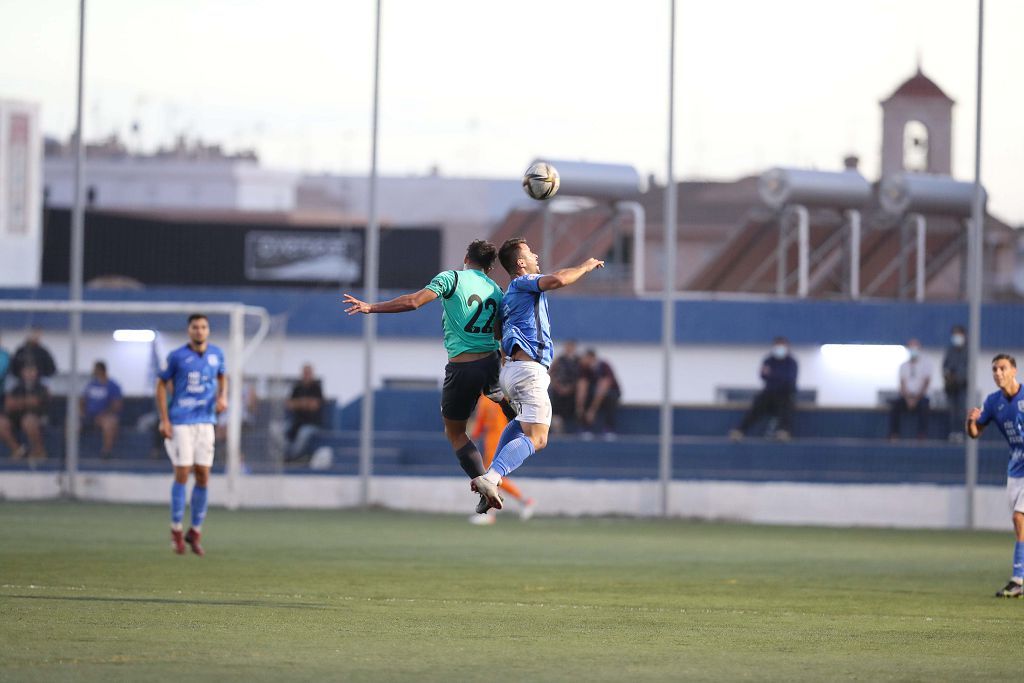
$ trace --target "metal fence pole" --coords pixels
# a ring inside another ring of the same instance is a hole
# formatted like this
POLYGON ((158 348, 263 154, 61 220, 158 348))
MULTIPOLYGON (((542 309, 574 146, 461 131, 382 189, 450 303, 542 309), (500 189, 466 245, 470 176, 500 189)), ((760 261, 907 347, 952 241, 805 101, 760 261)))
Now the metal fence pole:
MULTIPOLYGON (((364 280, 366 299, 372 303, 378 298, 379 266, 379 229, 377 207, 379 95, 381 16, 383 0, 377 0, 375 23, 373 102, 372 109, 371 164, 369 182, 369 204, 366 234, 364 280)), ((374 435, 373 361, 377 335, 376 316, 367 314, 364 318, 363 340, 364 344, 364 390, 361 417, 359 467, 360 477, 360 502, 364 507, 370 504, 370 480, 372 475, 374 435)))
POLYGON ((675 335, 674 297, 675 289, 677 234, 676 215, 677 201, 673 167, 674 127, 674 79, 676 2, 671 0, 670 21, 668 136, 667 169, 665 207, 665 268, 662 305, 662 337, 663 357, 662 400, 660 419, 659 476, 661 484, 661 514, 666 517, 669 513, 669 495, 672 472, 673 404, 671 382, 675 335))
MULTIPOLYGON (((968 349, 968 374, 967 399, 970 405, 976 405, 978 398, 977 376, 980 346, 982 283, 984 216, 983 189, 981 183, 982 86, 983 52, 984 0, 978 0, 978 26, 976 84, 975 165, 974 172, 974 192, 971 225, 968 235, 968 283, 969 317, 967 341, 968 349)), ((975 527, 975 500, 978 466, 978 445, 976 440, 967 438, 965 442, 965 526, 970 529, 975 527)))
MULTIPOLYGON (((79 38, 76 112, 73 207, 71 231, 71 250, 69 280, 69 298, 71 302, 80 303, 83 297, 84 223, 84 175, 85 149, 83 123, 84 55, 86 1, 79 0, 79 38)), ((66 495, 74 499, 77 495, 77 476, 79 460, 79 416, 78 393, 79 351, 82 323, 82 313, 76 309, 69 314, 70 363, 65 430, 65 454, 66 480, 63 488, 66 495)))
POLYGON ((856 210, 847 211, 850 233, 850 279, 849 283, 851 299, 856 300, 860 298, 860 258, 861 236, 861 216, 860 211, 856 210))
POLYGON ((243 400, 244 336, 245 309, 240 306, 229 313, 229 355, 227 359, 228 367, 235 370, 229 374, 228 395, 228 423, 226 477, 228 488, 226 504, 229 510, 238 509, 240 499, 241 451, 241 429, 244 410, 243 400))

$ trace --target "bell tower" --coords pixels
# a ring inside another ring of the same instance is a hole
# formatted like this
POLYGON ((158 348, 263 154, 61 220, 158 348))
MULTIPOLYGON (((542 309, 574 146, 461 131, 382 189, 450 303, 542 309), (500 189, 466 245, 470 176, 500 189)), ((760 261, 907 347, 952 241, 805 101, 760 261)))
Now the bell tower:
POLYGON ((919 65, 916 73, 902 84, 886 99, 881 102, 883 117, 881 164, 882 175, 904 171, 951 175, 952 129, 952 109, 955 101, 947 96, 933 81, 923 74, 919 65))

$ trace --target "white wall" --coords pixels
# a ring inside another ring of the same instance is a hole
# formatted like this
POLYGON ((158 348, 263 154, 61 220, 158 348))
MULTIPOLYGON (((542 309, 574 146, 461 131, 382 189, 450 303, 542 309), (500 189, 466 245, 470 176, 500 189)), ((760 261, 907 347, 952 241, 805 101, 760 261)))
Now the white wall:
MULTIPOLYGON (((826 526, 855 526, 909 528, 962 528, 965 517, 965 498, 962 488, 930 485, 850 485, 697 481, 674 481, 669 490, 671 517, 734 522, 826 526)), ((538 501, 538 515, 623 515, 648 517, 659 515, 659 483, 655 481, 627 481, 520 478, 517 483, 538 501)), ((358 477, 293 475, 243 475, 238 482, 239 504, 245 508, 341 508, 358 506, 361 486, 358 477)), ((374 505, 412 511, 467 514, 475 502, 461 477, 378 477, 371 480, 370 499, 374 505)), ((78 494, 85 500, 125 503, 166 504, 170 471, 165 474, 79 473, 77 481, 78 494)), ((52 473, 0 472, 0 500, 45 500, 59 497, 59 475, 52 473)), ((975 502, 975 523, 979 529, 1012 530, 1004 487, 978 487, 975 502)), ((229 496, 227 480, 223 475, 213 475, 210 482, 210 504, 222 506, 229 496)), ((223 512, 215 509, 208 519, 212 525, 223 512)))
MULTIPOLYGON (((323 380, 326 393, 345 404, 362 394, 362 338, 288 337, 271 336, 262 344, 245 369, 246 376, 297 377, 302 364, 309 361, 323 380)), ((680 346, 674 354, 672 392, 674 402, 682 404, 708 404, 716 402, 716 390, 722 387, 760 387, 759 368, 767 349, 745 346, 701 346, 680 346)), ((818 390, 818 404, 827 407, 876 407, 878 391, 898 389, 897 370, 903 358, 899 351, 882 354, 882 361, 842 366, 824 356, 819 347, 796 347, 793 352, 800 366, 799 387, 818 390)), ((633 404, 660 404, 662 376, 660 346, 635 344, 593 344, 599 354, 612 364, 623 390, 624 401, 633 404)), ((409 378, 435 381, 440 388, 446 357, 440 339, 384 339, 377 341, 373 379, 379 387, 385 378, 409 378)), ((94 359, 105 359, 112 375, 130 395, 149 394, 148 373, 150 353, 149 344, 114 342, 110 334, 84 334, 80 355, 82 370, 88 372, 94 359)), ((48 332, 44 337, 61 370, 67 370, 69 353, 66 335, 48 332)), ((926 349, 924 353, 933 363, 932 388, 941 392, 941 349, 926 349)), ((994 391, 987 362, 978 363, 978 382, 984 394, 994 391)), ((169 332, 162 338, 165 352, 186 342, 184 333, 169 332)), ((11 350, 20 343, 22 331, 4 330, 4 346, 11 350)), ((224 332, 215 328, 211 340, 226 349, 229 340, 224 332)), ((982 351, 981 357, 987 360, 995 351, 982 351)), ((579 340, 581 350, 589 346, 587 340, 579 340)), ((230 368, 234 367, 232 358, 227 359, 230 368)))

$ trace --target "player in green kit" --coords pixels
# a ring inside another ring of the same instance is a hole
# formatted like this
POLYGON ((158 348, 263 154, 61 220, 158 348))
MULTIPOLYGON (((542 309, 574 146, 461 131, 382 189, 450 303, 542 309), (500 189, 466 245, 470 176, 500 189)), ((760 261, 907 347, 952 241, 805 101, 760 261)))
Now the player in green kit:
POLYGON ((448 356, 441 398, 441 412, 447 436, 465 473, 472 479, 485 473, 480 452, 467 433, 467 422, 481 394, 498 403, 503 397, 498 382, 500 367, 499 345, 494 332, 503 290, 486 274, 491 270, 497 255, 497 248, 486 240, 477 240, 470 244, 466 253, 463 270, 449 270, 439 273, 421 290, 383 302, 370 304, 345 293, 343 301, 348 314, 397 313, 415 310, 437 298, 441 298, 444 343, 448 356))

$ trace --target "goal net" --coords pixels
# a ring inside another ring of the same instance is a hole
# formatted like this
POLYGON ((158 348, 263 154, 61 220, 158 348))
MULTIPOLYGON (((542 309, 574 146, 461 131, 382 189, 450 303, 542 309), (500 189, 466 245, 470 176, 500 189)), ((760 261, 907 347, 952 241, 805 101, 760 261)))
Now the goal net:
POLYGON ((228 507, 238 507, 239 477, 245 468, 273 469, 275 456, 261 444, 270 441, 242 426, 258 423, 252 411, 257 408, 257 382, 246 375, 246 363, 271 330, 271 318, 264 308, 229 302, 83 301, 0 300, 0 345, 11 357, 2 385, 6 395, 23 394, 37 374, 42 398, 33 408, 10 415, 12 442, 0 442, 0 453, 7 456, 8 467, 59 472, 63 496, 77 498, 83 475, 105 471, 166 472, 168 464, 158 432, 154 393, 156 377, 169 351, 187 343, 187 316, 200 312, 210 319, 210 342, 223 349, 228 370, 229 408, 217 425, 218 455, 213 469, 226 475, 228 507), (245 456, 243 436, 255 445, 245 456), (115 420, 98 418, 103 414, 115 415, 115 420), (24 412, 36 415, 26 420, 24 412))

